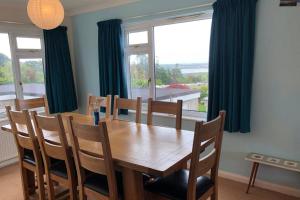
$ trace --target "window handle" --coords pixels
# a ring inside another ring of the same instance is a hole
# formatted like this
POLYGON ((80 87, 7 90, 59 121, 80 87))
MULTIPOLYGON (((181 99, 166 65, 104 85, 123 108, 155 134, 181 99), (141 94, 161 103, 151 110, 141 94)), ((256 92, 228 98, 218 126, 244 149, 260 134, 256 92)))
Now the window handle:
POLYGON ((149 86, 152 80, 151 79, 150 77, 148 80, 148 86, 149 86))

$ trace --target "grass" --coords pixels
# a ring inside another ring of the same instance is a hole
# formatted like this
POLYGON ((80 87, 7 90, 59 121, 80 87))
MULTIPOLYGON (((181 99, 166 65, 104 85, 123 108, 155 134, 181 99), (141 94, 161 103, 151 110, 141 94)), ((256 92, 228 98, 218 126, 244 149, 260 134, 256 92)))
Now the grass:
POLYGON ((201 103, 198 105, 198 111, 201 112, 207 112, 207 106, 206 108, 205 104, 201 103))

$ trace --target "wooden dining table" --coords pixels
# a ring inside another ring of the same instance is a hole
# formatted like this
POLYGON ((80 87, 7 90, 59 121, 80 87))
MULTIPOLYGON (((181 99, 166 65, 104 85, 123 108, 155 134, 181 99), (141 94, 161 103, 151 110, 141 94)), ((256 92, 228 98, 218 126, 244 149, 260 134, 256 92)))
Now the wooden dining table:
MULTIPOLYGON (((186 130, 177 130, 174 128, 169 128, 156 126, 152 126, 119 120, 106 120, 108 131, 112 155, 116 168, 122 171, 123 177, 123 183, 125 200, 140 200, 144 199, 143 177, 143 173, 155 176, 165 177, 176 171, 182 166, 184 166, 191 156, 193 143, 194 133, 186 130)), ((92 142, 82 141, 81 145, 84 150, 97 154, 101 154, 102 150, 100 144, 92 142)), ((86 118, 88 123, 92 123, 91 117, 79 114, 65 113, 67 114, 62 114, 65 127, 66 126, 65 119, 69 116, 75 116, 83 119, 86 118)), ((49 132, 45 134, 45 139, 55 142, 59 141, 58 134, 49 132)), ((2 130, 8 132, 12 132, 10 124, 1 127, 2 130)), ((26 128, 19 125, 18 130, 26 132, 26 128)), ((68 138, 68 127, 66 127, 66 132, 68 138)))

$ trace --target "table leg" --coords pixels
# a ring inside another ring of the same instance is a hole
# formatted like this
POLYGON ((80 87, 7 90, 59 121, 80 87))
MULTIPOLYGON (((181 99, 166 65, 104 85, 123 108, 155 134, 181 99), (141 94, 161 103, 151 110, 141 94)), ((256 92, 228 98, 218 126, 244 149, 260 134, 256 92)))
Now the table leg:
POLYGON ((123 183, 125 200, 143 200, 144 198, 144 193, 143 180, 142 173, 138 172, 135 171, 128 168, 123 168, 123 183))
POLYGON ((252 183, 255 171, 255 170, 257 163, 254 162, 252 168, 251 174, 248 185, 246 193, 249 193, 249 190, 252 183))
POLYGON ((253 179, 252 184, 252 186, 253 188, 256 180, 256 178, 259 166, 259 163, 256 163, 256 165, 253 179))

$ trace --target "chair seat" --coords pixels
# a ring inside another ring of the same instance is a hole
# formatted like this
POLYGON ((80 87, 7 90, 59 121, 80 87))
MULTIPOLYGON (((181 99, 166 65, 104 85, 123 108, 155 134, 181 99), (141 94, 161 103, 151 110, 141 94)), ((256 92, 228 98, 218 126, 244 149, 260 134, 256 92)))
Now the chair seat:
MULTIPOLYGON (((145 185, 145 189, 150 192, 161 195, 162 196, 172 200, 186 200, 187 198, 189 172, 188 170, 184 170, 182 169, 164 178, 160 178, 156 181, 145 185)), ((196 190, 196 196, 197 200, 199 198, 207 191, 213 186, 213 182, 209 178, 205 176, 202 176, 197 179, 196 190)))
MULTIPOLYGON (((90 172, 86 173, 89 174, 86 178, 84 185, 86 187, 92 190, 102 194, 106 196, 109 196, 109 191, 107 177, 104 175, 97 174, 95 173, 90 172)), ((116 172, 117 186, 118 192, 120 197, 124 196, 123 195, 123 183, 122 175, 120 172, 116 172)))
POLYGON ((24 155, 23 160, 28 163, 34 165, 36 164, 34 155, 32 150, 26 149, 24 149, 24 155))
POLYGON ((50 172, 58 176, 62 177, 66 179, 68 178, 66 164, 65 166, 65 161, 54 159, 52 157, 51 162, 50 172))

